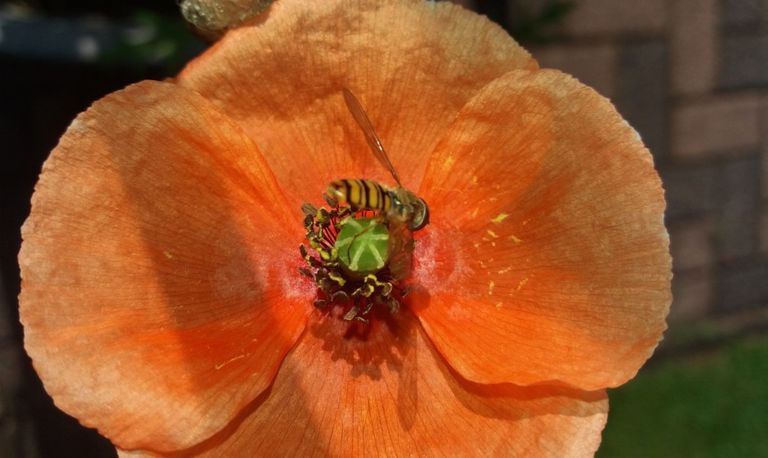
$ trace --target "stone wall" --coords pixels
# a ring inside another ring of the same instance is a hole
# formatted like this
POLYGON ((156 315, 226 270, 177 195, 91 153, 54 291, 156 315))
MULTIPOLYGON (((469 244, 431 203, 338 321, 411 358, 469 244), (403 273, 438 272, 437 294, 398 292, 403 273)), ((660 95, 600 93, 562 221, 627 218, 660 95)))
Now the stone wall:
MULTIPOLYGON (((694 322, 704 319, 726 320, 737 316, 745 325, 766 316, 768 301, 768 123, 766 97, 768 90, 768 0, 645 0, 632 2, 612 0, 575 0, 575 8, 555 29, 556 40, 545 45, 524 43, 545 67, 558 68, 572 74, 610 98, 641 135, 653 153, 666 190, 668 204, 667 221, 674 260, 673 300, 671 322, 694 322)), ((516 6, 538 7, 547 0, 510 0, 507 14, 516 6)), ((482 2, 461 2, 483 12, 482 2)))

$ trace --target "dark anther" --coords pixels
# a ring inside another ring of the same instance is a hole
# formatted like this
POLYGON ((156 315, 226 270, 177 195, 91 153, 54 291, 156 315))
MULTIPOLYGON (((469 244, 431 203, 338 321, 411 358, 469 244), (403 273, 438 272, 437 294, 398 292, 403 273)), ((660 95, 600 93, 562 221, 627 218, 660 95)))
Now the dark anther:
POLYGON ((331 208, 335 208, 338 207, 338 201, 327 193, 324 193, 323 196, 324 200, 328 203, 331 208))
POLYGON ((301 274, 309 278, 313 278, 314 280, 314 276, 312 272, 308 269, 304 267, 299 267, 298 269, 300 273, 301 274))
MULTIPOLYGON (((368 324, 370 316, 374 316, 375 308, 385 308, 394 313, 398 310, 405 291, 388 267, 362 277, 351 275, 347 272, 339 259, 336 247, 337 237, 341 230, 341 221, 350 215, 361 217, 360 212, 354 212, 348 207, 338 207, 333 197, 325 196, 327 202, 335 204, 330 209, 317 208, 309 204, 302 205, 307 243, 299 246, 299 251, 306 264, 298 269, 301 275, 312 278, 318 290, 318 297, 313 306, 326 311, 338 306, 344 310, 342 318, 347 321, 357 321, 368 324)), ((373 214, 367 214, 368 218, 377 216, 373 214)))

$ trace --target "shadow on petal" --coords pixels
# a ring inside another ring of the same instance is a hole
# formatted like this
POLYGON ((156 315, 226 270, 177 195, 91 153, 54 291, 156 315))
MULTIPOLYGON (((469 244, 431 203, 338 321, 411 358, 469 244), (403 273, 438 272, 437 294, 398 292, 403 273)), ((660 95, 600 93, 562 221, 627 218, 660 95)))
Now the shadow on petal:
POLYGON ((197 94, 166 83, 144 82, 108 96, 75 120, 45 165, 33 201, 33 210, 23 230, 24 242, 20 256, 23 280, 20 312, 26 335, 25 344, 44 383, 57 405, 89 426, 95 427, 120 447, 167 451, 187 447, 215 433, 271 383, 282 359, 303 330, 312 285, 284 282, 286 270, 300 262, 294 248, 301 235, 282 202, 280 191, 255 146, 242 131, 197 94))
POLYGON ((305 456, 317 454, 338 456, 428 454, 535 455, 545 453, 561 456, 589 456, 597 449, 607 413, 605 392, 586 393, 552 386, 518 387, 507 385, 482 386, 459 379, 430 344, 411 312, 403 309, 396 317, 380 322, 365 333, 348 333, 350 325, 334 317, 315 314, 300 341, 288 355, 272 387, 238 416, 237 420, 210 440, 183 453, 204 456, 278 455, 305 456))

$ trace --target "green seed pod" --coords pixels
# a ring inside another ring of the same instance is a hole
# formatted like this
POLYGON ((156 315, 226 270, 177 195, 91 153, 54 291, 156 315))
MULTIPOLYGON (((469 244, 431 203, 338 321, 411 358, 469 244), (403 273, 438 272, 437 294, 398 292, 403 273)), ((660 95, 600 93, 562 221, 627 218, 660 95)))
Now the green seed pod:
POLYGON ((375 218, 362 218, 358 219, 348 218, 341 223, 341 228, 335 246, 340 263, 350 275, 361 277, 381 270, 387 263, 389 256, 389 234, 387 226, 380 220, 375 218))

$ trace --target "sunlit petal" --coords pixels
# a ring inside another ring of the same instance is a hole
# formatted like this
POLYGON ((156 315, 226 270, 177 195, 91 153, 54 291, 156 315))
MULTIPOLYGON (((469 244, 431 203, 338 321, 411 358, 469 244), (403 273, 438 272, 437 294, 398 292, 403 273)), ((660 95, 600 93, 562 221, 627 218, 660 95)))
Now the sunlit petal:
POLYGON ((178 78, 179 84, 195 89, 240 123, 262 150, 287 194, 296 202, 317 201, 329 181, 342 177, 370 177, 394 184, 384 168, 376 162, 342 100, 341 89, 346 86, 360 98, 406 186, 418 187, 428 156, 460 108, 486 83, 515 68, 536 68, 536 62, 499 27, 482 17, 446 2, 376 0, 353 2, 338 0, 314 2, 309 10, 304 0, 282 0, 274 4, 268 15, 252 25, 231 32, 212 49, 189 65, 178 78))
POLYGON ((586 389, 620 385, 633 376, 660 340, 671 296, 668 239, 663 223, 664 197, 651 157, 635 133, 604 98, 572 78, 555 71, 512 72, 487 87, 461 112, 429 163, 421 192, 432 205, 433 221, 419 241, 415 258, 419 263, 416 279, 425 291, 416 311, 437 348, 462 375, 477 382, 531 384, 555 381, 586 389))

